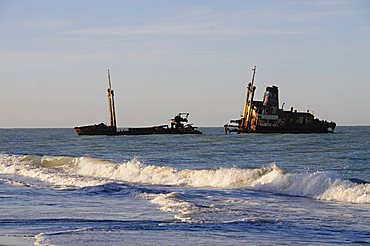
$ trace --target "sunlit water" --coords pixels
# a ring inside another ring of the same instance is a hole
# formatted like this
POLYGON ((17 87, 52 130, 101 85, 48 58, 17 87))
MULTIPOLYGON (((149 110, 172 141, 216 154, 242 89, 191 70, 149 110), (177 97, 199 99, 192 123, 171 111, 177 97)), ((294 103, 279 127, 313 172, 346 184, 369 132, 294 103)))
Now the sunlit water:
POLYGON ((31 237, 36 245, 205 245, 252 245, 343 244, 347 243, 362 244, 370 243, 370 149, 370 127, 337 127, 335 134, 279 134, 223 135, 223 128, 205 128, 202 135, 112 136, 78 136, 70 129, 0 129, 0 236, 31 237))

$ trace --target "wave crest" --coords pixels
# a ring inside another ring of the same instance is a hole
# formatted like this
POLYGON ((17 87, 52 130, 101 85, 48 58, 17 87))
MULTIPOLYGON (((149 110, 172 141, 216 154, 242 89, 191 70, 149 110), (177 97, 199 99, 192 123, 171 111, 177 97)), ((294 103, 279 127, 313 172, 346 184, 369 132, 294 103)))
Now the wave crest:
POLYGON ((186 186, 197 188, 214 188, 227 189, 246 188, 280 194, 309 197, 314 199, 357 203, 370 203, 370 184, 356 184, 348 180, 341 179, 334 173, 326 172, 304 173, 287 173, 276 165, 252 169, 228 168, 192 170, 190 169, 180 170, 167 166, 145 165, 137 159, 122 163, 118 163, 86 157, 24 156, 0 155, 0 174, 14 174, 46 182, 63 187, 82 187, 102 185, 109 183, 137 183, 155 185, 186 186))

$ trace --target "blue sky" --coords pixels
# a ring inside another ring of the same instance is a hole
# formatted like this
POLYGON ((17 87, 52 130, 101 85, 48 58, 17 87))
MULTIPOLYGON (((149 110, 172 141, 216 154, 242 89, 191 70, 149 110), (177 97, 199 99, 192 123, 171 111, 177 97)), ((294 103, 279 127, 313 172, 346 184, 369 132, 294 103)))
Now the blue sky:
POLYGON ((257 64, 256 88, 256 99, 261 99, 265 86, 274 84, 280 87, 280 102, 304 111, 310 109, 319 118, 336 121, 340 125, 370 125, 370 99, 368 95, 370 75, 370 1, 331 0, 315 1, 239 1, 235 0, 181 1, 164 0, 108 1, 17 1, 0 1, 0 127, 67 127, 108 121, 106 90, 107 84, 107 68, 111 71, 112 83, 116 93, 116 105, 118 126, 146 126, 166 123, 176 112, 191 112, 190 120, 198 126, 221 126, 230 119, 238 118, 243 106, 246 83, 251 79, 251 68, 257 64))

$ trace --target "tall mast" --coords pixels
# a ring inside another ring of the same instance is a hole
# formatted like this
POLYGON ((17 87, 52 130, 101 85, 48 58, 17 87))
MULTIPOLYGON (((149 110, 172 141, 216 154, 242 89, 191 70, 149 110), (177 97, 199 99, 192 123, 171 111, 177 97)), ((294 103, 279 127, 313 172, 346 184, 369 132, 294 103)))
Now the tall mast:
POLYGON ((252 83, 251 81, 253 87, 255 78, 256 68, 256 64, 252 70, 253 70, 252 83))
POLYGON ((114 92, 111 88, 111 82, 109 68, 108 70, 108 83, 109 81, 108 96, 109 109, 110 119, 110 126, 114 128, 116 128, 116 116, 115 112, 114 97, 114 92))
POLYGON ((249 127, 250 117, 253 101, 255 89, 254 83, 256 70, 256 64, 253 69, 252 68, 253 72, 252 79, 250 83, 248 83, 247 89, 247 93, 245 103, 242 117, 241 128, 244 130, 248 128, 249 127))
POLYGON ((256 70, 256 66, 254 66, 253 71, 252 79, 250 83, 248 83, 247 87, 247 91, 244 107, 242 118, 246 118, 247 116, 248 107, 250 100, 249 100, 252 90, 254 82, 255 74, 256 70))

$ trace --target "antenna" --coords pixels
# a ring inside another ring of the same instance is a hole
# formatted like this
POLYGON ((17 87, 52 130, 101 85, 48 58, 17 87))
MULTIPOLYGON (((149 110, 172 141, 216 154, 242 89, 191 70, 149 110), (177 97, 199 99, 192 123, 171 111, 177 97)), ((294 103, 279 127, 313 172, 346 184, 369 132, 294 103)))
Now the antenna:
POLYGON ((253 86, 255 78, 256 68, 256 64, 253 69, 251 70, 253 70, 252 81, 251 82, 252 86, 253 86))
POLYGON ((109 87, 110 91, 111 89, 111 85, 110 72, 108 68, 108 75, 109 87))

